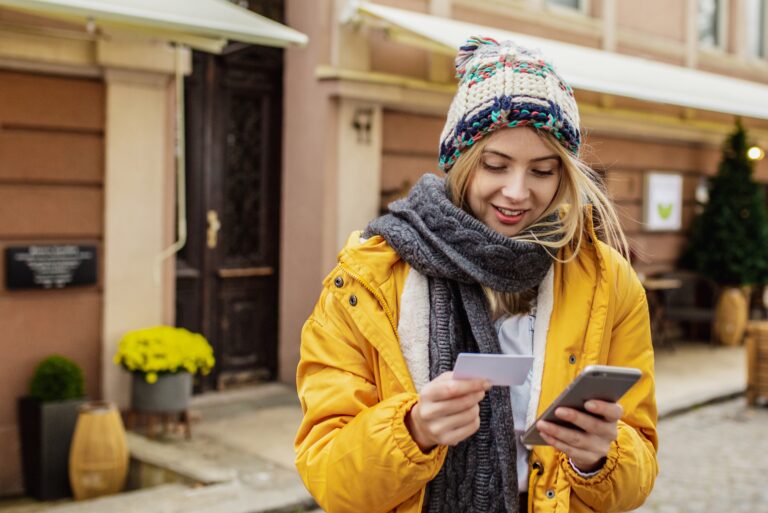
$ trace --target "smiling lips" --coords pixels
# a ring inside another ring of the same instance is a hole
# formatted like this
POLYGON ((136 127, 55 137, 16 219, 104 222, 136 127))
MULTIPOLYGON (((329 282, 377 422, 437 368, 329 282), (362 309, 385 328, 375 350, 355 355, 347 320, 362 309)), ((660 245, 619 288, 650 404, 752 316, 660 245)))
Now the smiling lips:
POLYGON ((519 223, 522 219, 527 210, 513 210, 500 207, 493 205, 494 207, 497 218, 501 223, 513 225, 519 223))

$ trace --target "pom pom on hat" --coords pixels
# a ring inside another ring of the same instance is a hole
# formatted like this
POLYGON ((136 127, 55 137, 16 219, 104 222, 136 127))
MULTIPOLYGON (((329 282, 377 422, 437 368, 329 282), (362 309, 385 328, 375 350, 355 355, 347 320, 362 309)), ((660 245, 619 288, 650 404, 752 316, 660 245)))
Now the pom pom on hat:
POLYGON ((474 55, 476 50, 482 45, 500 45, 497 41, 491 38, 477 36, 473 36, 468 39, 466 43, 462 46, 460 48, 455 59, 456 77, 460 79, 463 78, 466 72, 466 65, 471 60, 474 55))
POLYGON ((440 168, 448 172, 465 150, 487 135, 502 128, 527 126, 542 132, 549 132, 558 143, 576 156, 580 145, 579 114, 572 88, 561 78, 552 65, 537 52, 520 46, 511 41, 498 42, 490 37, 473 36, 461 47, 455 59, 456 75, 459 80, 458 90, 451 104, 443 131, 440 138, 440 168))

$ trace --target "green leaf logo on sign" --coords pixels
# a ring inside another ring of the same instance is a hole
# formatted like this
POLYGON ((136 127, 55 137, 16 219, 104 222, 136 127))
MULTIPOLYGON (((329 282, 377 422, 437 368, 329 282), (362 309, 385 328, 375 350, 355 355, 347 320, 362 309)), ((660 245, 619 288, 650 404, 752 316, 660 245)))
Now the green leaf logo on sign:
POLYGON ((657 207, 659 215, 663 220, 668 220, 672 213, 673 204, 669 203, 670 204, 664 204, 658 203, 657 207))

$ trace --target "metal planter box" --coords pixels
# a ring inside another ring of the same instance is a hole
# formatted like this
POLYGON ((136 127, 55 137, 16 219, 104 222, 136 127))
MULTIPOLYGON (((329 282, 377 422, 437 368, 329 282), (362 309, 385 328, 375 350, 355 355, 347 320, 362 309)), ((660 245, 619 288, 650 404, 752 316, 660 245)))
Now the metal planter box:
POLYGON ((27 494, 40 500, 52 500, 72 495, 68 475, 68 464, 70 444, 77 419, 79 406, 86 402, 86 398, 56 402, 42 402, 32 397, 19 398, 18 405, 24 487, 27 494))

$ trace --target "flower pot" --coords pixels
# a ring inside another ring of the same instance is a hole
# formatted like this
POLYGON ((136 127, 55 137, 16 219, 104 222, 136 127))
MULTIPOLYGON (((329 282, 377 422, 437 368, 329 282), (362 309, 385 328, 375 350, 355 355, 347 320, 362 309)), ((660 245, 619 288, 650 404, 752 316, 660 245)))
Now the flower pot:
POLYGON ((714 329, 718 340, 724 345, 733 346, 741 344, 745 331, 748 318, 748 304, 743 290, 737 287, 730 287, 722 290, 718 299, 715 311, 714 329))
POLYGON ((747 371, 747 404, 751 406, 757 406, 763 400, 768 400, 768 321, 749 321, 746 333, 747 371))
POLYGON ((70 451, 69 464, 70 481, 75 498, 81 500, 120 492, 124 487, 128 471, 129 457, 125 431, 120 414, 114 404, 103 402, 90 402, 81 406, 70 451))
POLYGON ((71 496, 67 465, 70 445, 78 416, 78 409, 86 400, 80 399, 52 402, 44 402, 32 397, 22 397, 18 402, 19 427, 22 458, 22 466, 24 487, 27 494, 39 500, 52 500, 71 496))
POLYGON ((160 374, 155 383, 147 383, 142 374, 133 374, 131 404, 133 411, 173 413, 187 410, 192 391, 192 375, 186 371, 170 374, 160 374))

